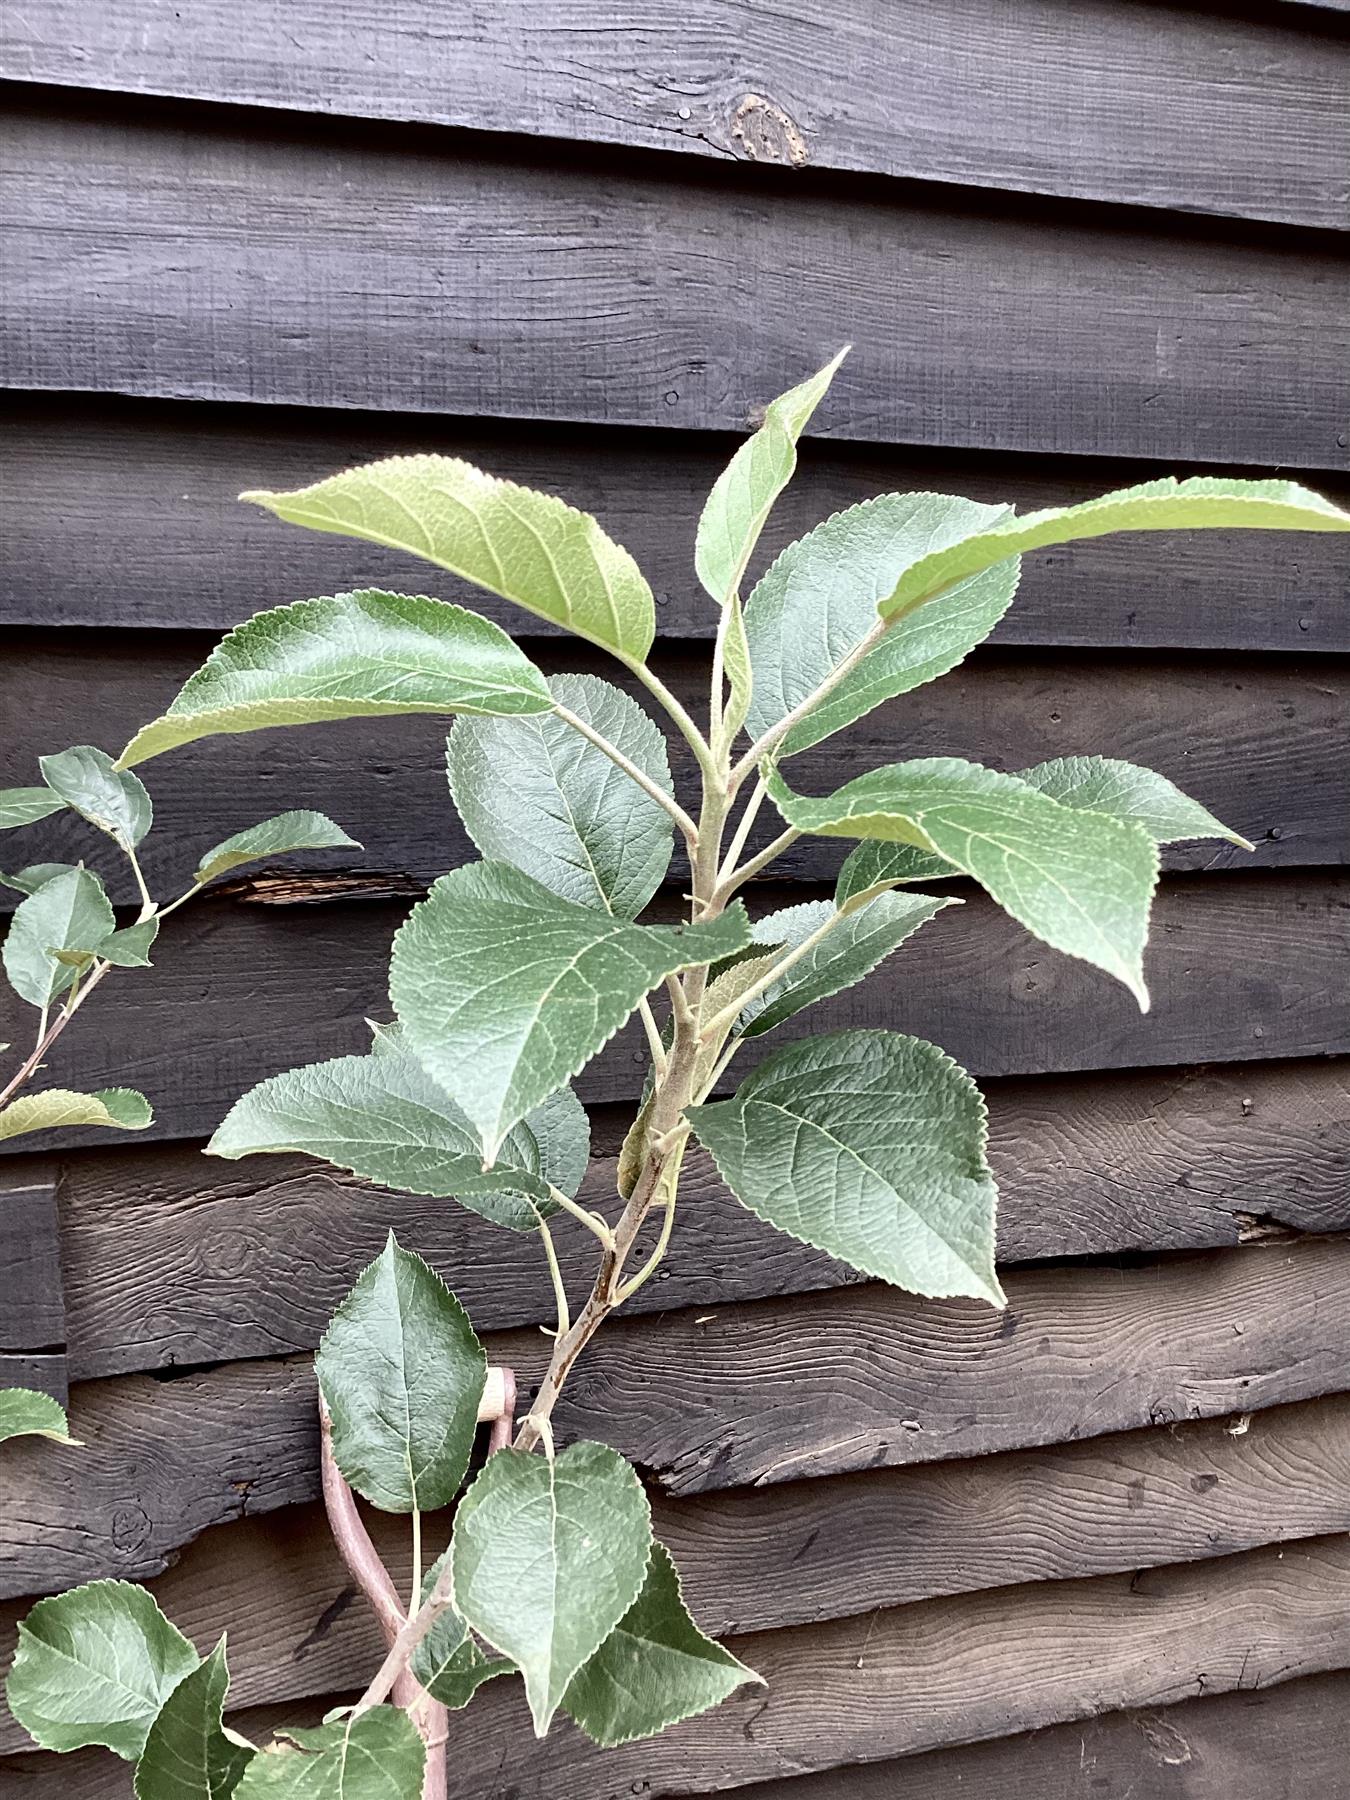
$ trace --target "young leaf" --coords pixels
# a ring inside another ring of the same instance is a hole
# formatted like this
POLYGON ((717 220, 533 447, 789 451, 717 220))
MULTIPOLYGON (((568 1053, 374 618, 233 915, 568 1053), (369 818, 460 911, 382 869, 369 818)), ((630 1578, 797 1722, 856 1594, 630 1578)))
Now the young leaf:
POLYGON ((203 884, 243 864, 307 849, 363 848, 325 815, 311 810, 295 810, 275 816, 231 836, 216 845, 203 856, 194 875, 194 883, 203 884))
POLYGON ((63 810, 65 802, 47 787, 27 787, 0 790, 0 829, 10 829, 36 822, 63 810))
MULTIPOLYGON (((452 797, 470 836, 483 857, 509 863, 569 901, 633 920, 664 879, 672 854, 672 817, 607 756, 556 713, 521 719, 459 719, 447 739, 447 770, 452 797)), ((668 794, 673 792, 665 738, 651 718, 623 691, 592 675, 561 675, 548 682, 553 698, 605 737, 668 794)))
POLYGON ((31 894, 59 875, 69 872, 73 866, 59 863, 40 863, 27 866, 12 874, 0 873, 0 884, 26 895, 31 894))
POLYGON ((12 1714, 41 1748, 65 1752, 98 1744, 133 1762, 141 1753, 150 1727, 175 1686, 200 1664, 190 1642, 163 1616, 148 1591, 121 1581, 103 1579, 38 1602, 20 1625, 18 1650, 5 1689, 12 1714))
POLYGON ((47 1006, 69 988, 77 976, 77 966, 62 962, 54 952, 69 951, 92 955, 115 928, 115 917, 99 877, 82 868, 75 868, 43 885, 16 907, 3 948, 3 963, 11 984, 20 997, 37 1008, 47 1006))
POLYGON ((152 1110, 144 1096, 135 1090, 120 1088, 87 1093, 58 1089, 20 1095, 0 1111, 0 1142, 32 1132, 62 1127, 96 1126, 135 1131, 147 1129, 153 1120, 152 1110))
POLYGON ((23 1388, 2 1388, 0 1392, 0 1444, 18 1436, 37 1435, 65 1445, 78 1445, 80 1441, 70 1436, 66 1412, 56 1400, 45 1393, 23 1388))
MULTIPOLYGON (((1011 509, 937 493, 885 494, 836 514, 782 552, 755 588, 745 611, 754 676, 754 697, 747 725, 752 737, 759 738, 810 697, 877 624, 877 606, 913 562, 1011 514, 1011 509)), ((794 755, 861 718, 883 702, 947 673, 987 636, 1010 605, 1018 585, 1019 561, 1015 556, 961 584, 909 620, 896 623, 860 663, 790 730, 775 754, 794 755)))
POLYGON ((229 1684, 225 1640, 223 1636, 206 1659, 172 1691, 150 1728, 134 1777, 135 1800, 230 1800, 253 1753, 226 1734, 222 1715, 229 1684))
POLYGON ((746 722, 752 702, 754 683, 751 653, 746 630, 744 610, 738 595, 734 595, 729 603, 724 648, 724 667, 729 692, 723 719, 723 729, 726 744, 733 742, 746 722))
POLYGON ((465 609, 426 597, 362 590, 300 602, 260 613, 229 632, 180 692, 166 713, 136 734, 118 761, 123 769, 200 738, 289 725, 388 715, 461 712, 523 714, 547 711, 552 703, 543 676, 498 626, 465 609))
MULTIPOLYGON (((452 1608, 442 1614, 417 1647, 411 1665, 413 1676, 432 1697, 454 1711, 464 1707, 483 1683, 500 1675, 519 1673, 509 1658, 488 1658, 472 1638, 461 1616, 452 1608)), ((424 1602, 430 1595, 451 1554, 447 1548, 424 1577, 422 1591, 424 1602)))
POLYGON ((700 1631, 684 1605, 678 1574, 667 1549, 654 1541, 645 1581, 637 1600, 568 1687, 562 1707, 589 1737, 604 1747, 614 1747, 658 1733, 671 1725, 718 1705, 745 1682, 763 1682, 761 1677, 700 1631))
POLYGON ((790 1045, 752 1072, 731 1100, 690 1108, 687 1115, 731 1190, 747 1208, 779 1229, 869 1274, 916 1293, 938 1297, 964 1295, 1003 1304, 993 1262, 996 1185, 985 1158, 986 1114, 982 1097, 969 1076, 938 1047, 896 1032, 863 1030, 842 1032, 790 1045))
POLYGON ((91 746, 77 746, 58 754, 41 757, 39 765, 47 785, 72 810, 109 835, 126 850, 138 845, 151 827, 153 812, 150 796, 137 776, 117 769, 108 753, 91 746))
POLYGON ((149 951, 157 938, 160 920, 153 916, 116 931, 102 941, 97 951, 99 957, 119 967, 149 967, 149 951))
POLYGON ((388 1512, 431 1511, 448 1504, 458 1490, 468 1464, 487 1372, 486 1355, 463 1309, 440 1278, 423 1259, 398 1247, 391 1231, 383 1252, 365 1268, 331 1319, 315 1358, 320 1391, 331 1415, 333 1454, 348 1483, 374 1505, 388 1512))
POLYGON ((655 634, 654 602, 649 586, 629 553, 607 536, 594 518, 551 496, 495 478, 463 461, 435 455, 395 457, 344 472, 292 493, 246 492, 240 498, 259 504, 285 520, 314 529, 367 540, 416 555, 632 661, 644 660, 655 634))
POLYGON ((768 791, 789 823, 817 835, 881 839, 909 844, 942 856, 955 869, 974 877, 1012 916, 1052 947, 1085 960, 1123 982, 1147 1011, 1141 960, 1158 866, 1158 847, 1142 828, 1098 813, 1074 811, 1018 779, 954 758, 928 758, 889 766, 855 779, 829 798, 811 799, 791 793, 774 770, 768 791))
POLYGON ((575 1673, 594 1654, 637 1597, 644 1579, 652 1541, 649 1504, 633 1469, 616 1453, 600 1444, 573 1444, 555 1458, 503 1449, 490 1458, 462 1500, 456 1516, 451 1551, 455 1604, 470 1628, 521 1668, 537 1735, 543 1737, 575 1673))
POLYGON ((901 575, 892 592, 879 602, 882 617, 895 617, 1010 556, 1041 547, 1118 532, 1214 528, 1350 531, 1350 515, 1311 491, 1289 481, 1196 477, 1180 480, 1168 476, 1074 506, 1045 509, 977 530, 958 543, 919 558, 901 575))
POLYGON ((711 490, 698 524, 695 551, 695 569, 703 587, 719 605, 727 605, 737 590, 773 504, 789 482, 796 466, 796 444, 848 351, 847 345, 822 370, 768 404, 761 428, 739 447, 711 490))
POLYGON ((235 1800, 421 1800, 425 1768, 425 1747, 408 1713, 385 1704, 315 1728, 278 1731, 278 1741, 261 1749, 249 1762, 235 1791, 235 1800))
POLYGON ((437 881, 427 900, 416 906, 393 942, 389 993, 414 1051, 432 1076, 443 1083, 479 1131, 488 1164, 494 1162, 510 1127, 580 1070, 635 1010, 641 998, 669 972, 736 953, 750 938, 743 907, 684 929, 637 926, 564 901, 530 877, 499 861, 465 865, 437 881))

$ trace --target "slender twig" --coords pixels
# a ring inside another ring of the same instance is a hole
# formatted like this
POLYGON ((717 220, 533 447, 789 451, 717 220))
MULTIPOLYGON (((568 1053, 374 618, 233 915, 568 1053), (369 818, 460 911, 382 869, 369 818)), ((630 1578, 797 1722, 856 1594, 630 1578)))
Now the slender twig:
POLYGON ((666 1062, 666 1052, 657 1022, 649 1001, 645 996, 639 1003, 639 1012, 648 1041, 649 1050, 654 1068, 658 1074, 663 1073, 666 1062))
POLYGON ((809 695, 759 738, 732 769, 730 775, 730 792, 735 793, 744 780, 786 736, 797 722, 816 707, 870 652, 896 621, 892 619, 879 619, 854 648, 809 695))
POLYGON ((718 887, 726 882, 736 870, 738 860, 744 849, 754 823, 767 792, 767 786, 761 776, 746 804, 717 876, 718 887))
POLYGON ((546 1258, 554 1292, 558 1323, 556 1337, 563 1337, 570 1329, 570 1311, 566 1291, 551 1234, 545 1221, 541 1215, 538 1219, 538 1230, 546 1258))
POLYGON ((613 1246, 613 1235, 607 1221, 598 1214, 584 1207, 550 1184, 549 1189, 550 1197, 557 1207, 583 1225, 597 1238, 603 1249, 611 1250, 613 1246))
POLYGON ((618 748, 571 709, 555 701, 554 710, 558 717, 575 729, 605 755, 671 816, 690 845, 697 840, 698 828, 695 822, 673 797, 618 748))
POLYGON ((658 701, 678 728, 693 752, 706 781, 716 777, 718 771, 710 746, 685 708, 644 662, 626 655, 620 655, 620 660, 658 701))
POLYGON ((760 852, 731 873, 718 887, 716 899, 723 906, 738 890, 781 856, 803 833, 797 828, 789 827, 760 852))
POLYGON ((156 909, 155 904, 148 890, 140 863, 133 846, 117 837, 118 844, 123 850, 131 866, 137 885, 142 904, 142 918, 153 915, 156 909))
POLYGON ((702 1024, 701 1035, 706 1044, 734 1024, 746 1006, 776 984, 786 972, 811 953, 847 915, 836 910, 798 945, 783 953, 765 972, 731 1003, 702 1024))

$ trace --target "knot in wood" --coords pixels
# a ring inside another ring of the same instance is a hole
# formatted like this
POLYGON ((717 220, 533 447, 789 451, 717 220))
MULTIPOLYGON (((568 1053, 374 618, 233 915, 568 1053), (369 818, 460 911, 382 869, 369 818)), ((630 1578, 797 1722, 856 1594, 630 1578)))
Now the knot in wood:
POLYGON ((730 134, 747 159, 782 163, 799 168, 809 160, 809 150, 804 135, 791 115, 775 101, 765 96, 752 92, 742 95, 733 115, 730 134))

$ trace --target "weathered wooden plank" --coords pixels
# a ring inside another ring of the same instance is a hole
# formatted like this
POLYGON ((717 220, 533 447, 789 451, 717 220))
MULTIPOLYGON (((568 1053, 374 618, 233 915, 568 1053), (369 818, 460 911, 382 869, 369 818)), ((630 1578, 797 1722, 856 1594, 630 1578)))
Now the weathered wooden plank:
MULTIPOLYGON (((1079 1267, 1011 1272, 1006 1314, 965 1302, 924 1302, 878 1286, 611 1325, 587 1354, 556 1416, 560 1437, 609 1440, 638 1463, 660 1489, 680 1495, 966 1457, 1290 1403, 1343 1389, 1350 1310, 1350 1241, 1326 1240, 1161 1261, 1133 1269, 1079 1267)), ((77 1461, 53 1461, 40 1445, 14 1444, 5 1463, 11 1518, 0 1552, 0 1589, 9 1594, 67 1585, 95 1574, 138 1576, 162 1570, 175 1549, 208 1526, 313 1499, 318 1487, 311 1360, 298 1357, 161 1376, 129 1375, 76 1388, 71 1419, 88 1446, 77 1461)), ((493 1360, 510 1362, 526 1384, 541 1371, 545 1347, 536 1329, 487 1337, 493 1360)))
POLYGON ((69 1380, 67 1362, 64 1352, 58 1350, 46 1353, 0 1353, 0 1387, 21 1387, 34 1389, 49 1394, 63 1403, 67 1401, 69 1380))
POLYGON ((1155 9, 1111 0, 1080 0, 1070 14, 1050 0, 1008 8, 997 0, 946 0, 921 12, 858 3, 841 10, 816 0, 785 15, 767 5, 705 0, 679 13, 649 8, 617 18, 596 0, 541 12, 520 0, 488 9, 462 9, 452 28, 430 0, 400 0, 373 13, 363 5, 214 0, 175 14, 129 0, 87 11, 73 0, 45 0, 12 15, 0 55, 0 74, 23 80, 537 135, 1245 216, 1342 229, 1350 223, 1345 177, 1350 145, 1344 103, 1350 60, 1342 37, 1314 35, 1303 18, 1155 9))
POLYGON ((1224 227, 1155 220, 1115 224, 1022 206, 957 209, 949 196, 840 194, 828 181, 799 176, 790 207, 759 173, 687 162, 591 166, 584 156, 515 158, 494 139, 445 144, 312 121, 291 131, 226 111, 116 115, 102 104, 61 116, 28 98, 5 118, 6 222, 14 234, 9 385, 728 429, 847 339, 858 345, 820 415, 821 432, 865 440, 1344 468, 1350 348, 1340 237, 1266 243, 1224 227))
MULTIPOLYGON (((1154 1008, 1141 1016, 1128 993, 1088 967, 1047 950, 977 893, 942 915, 903 956, 890 960, 862 986, 835 998, 743 1052, 738 1070, 799 1031, 861 1026, 900 1028, 938 1042, 979 1076, 995 1076, 1336 1054, 1350 1048, 1350 1004, 1343 978, 1350 898, 1345 877, 1175 876, 1160 887, 1148 962, 1154 1008)), ((366 1019, 389 1016, 385 990, 388 943, 406 908, 381 903, 316 907, 242 907, 222 898, 186 910, 155 946, 155 967, 111 980, 54 1048, 48 1065, 53 1082, 98 1087, 115 1078, 142 1087, 156 1109, 153 1137, 207 1137, 240 1093, 258 1079, 301 1062, 357 1051, 370 1042, 366 1019)), ((639 1029, 626 1028, 578 1080, 586 1103, 632 1100, 647 1060, 639 1029)), ((0 1040, 31 1028, 28 1011, 10 994, 0 995, 0 1040)), ((786 898, 781 888, 762 897, 765 908, 786 898)))
POLYGON ((65 1347, 66 1323, 62 1278, 55 1166, 37 1160, 0 1178, 0 1267, 4 1277, 0 1292, 0 1352, 49 1351, 65 1347))
MULTIPOLYGON (((451 1203, 387 1193, 299 1157, 259 1158, 231 1165, 201 1156, 193 1146, 76 1154, 65 1164, 61 1189, 71 1365, 79 1381, 148 1368, 278 1355, 314 1346, 358 1266, 376 1253, 390 1227, 444 1271, 481 1329, 503 1329, 550 1319, 552 1287, 534 1243, 503 1233, 451 1203)), ((992 1084, 990 1156, 1001 1185, 999 1252, 1002 1263, 1140 1250, 1211 1249, 1279 1232, 1350 1230, 1350 1068, 1330 1062, 992 1084)), ((703 1156, 690 1156, 678 1230, 657 1277, 633 1297, 633 1311, 700 1308, 857 1282, 855 1272, 763 1224, 732 1200, 703 1156)), ((572 1292, 593 1275, 593 1251, 584 1233, 557 1232, 558 1255, 572 1292)), ((583 1191, 588 1204, 614 1205, 614 1159, 600 1154, 583 1191)), ((595 1122, 598 1146, 617 1133, 604 1115, 595 1122)))

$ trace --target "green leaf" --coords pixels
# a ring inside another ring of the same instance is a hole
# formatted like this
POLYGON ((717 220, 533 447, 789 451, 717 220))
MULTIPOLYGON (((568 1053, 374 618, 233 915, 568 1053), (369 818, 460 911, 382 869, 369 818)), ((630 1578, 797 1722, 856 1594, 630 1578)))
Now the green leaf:
MULTIPOLYGON (((454 1711, 464 1707, 483 1683, 497 1676, 518 1673, 515 1664, 505 1658, 488 1658, 478 1646, 454 1607, 443 1613, 415 1650, 411 1666, 414 1677, 433 1698, 454 1711)), ((451 1555, 447 1548, 424 1577, 421 1596, 424 1602, 430 1595, 451 1555)))
MULTIPOLYGON (((835 515, 783 551, 758 584, 746 607, 746 627, 754 673, 754 699, 747 727, 756 740, 808 699, 876 626, 878 601, 891 593, 903 572, 924 556, 1010 515, 1011 509, 938 493, 885 494, 835 515)), ((897 622, 851 672, 788 732, 776 754, 797 754, 852 723, 886 701, 947 673, 986 637, 1009 607, 1018 586, 1019 561, 1013 557, 959 585, 913 618, 897 622)))
POLYGON ((761 1677, 700 1631, 684 1605, 678 1574, 667 1549, 654 1541, 644 1585, 634 1604, 568 1687, 562 1707, 592 1740, 605 1747, 614 1747, 661 1732, 669 1726, 718 1705, 745 1682, 763 1682, 761 1677))
POLYGON ((331 1416, 334 1457, 349 1484, 373 1504, 388 1512, 432 1511, 451 1502, 467 1469, 487 1374, 487 1358, 463 1308, 424 1259, 399 1247, 391 1231, 382 1253, 366 1267, 330 1321, 315 1358, 320 1389, 331 1416))
POLYGON ((724 668, 729 691, 723 719, 723 730, 726 743, 733 742, 745 724, 752 704, 754 683, 751 652, 746 630, 744 611, 739 596, 734 594, 729 604, 724 647, 724 668))
POLYGON ((235 1792, 235 1800, 421 1800, 426 1750, 408 1714, 387 1704, 313 1729, 293 1728, 277 1733, 279 1740, 252 1757, 235 1792))
POLYGON ((0 789, 0 829, 11 829, 37 822, 62 810, 65 803, 48 788, 44 787, 0 789))
POLYGON ((11 1713, 41 1748, 64 1752, 98 1744, 133 1762, 142 1752, 148 1731, 174 1687, 200 1664, 191 1643, 165 1618, 148 1592, 125 1582, 104 1579, 38 1602, 19 1626, 19 1646, 5 1689, 11 1713))
POLYGON ((0 1443, 19 1436, 37 1435, 65 1445, 77 1445, 81 1442, 69 1435, 66 1411, 55 1399, 42 1392, 17 1387, 0 1389, 0 1443))
POLYGON ((726 605, 736 592, 772 506, 790 480, 796 466, 796 444, 850 347, 845 346, 822 370, 768 404, 761 429, 740 446, 712 488, 697 527, 694 567, 704 588, 719 605, 726 605))
POLYGON ((1015 918, 1053 948, 1085 960, 1123 982, 1147 1011, 1142 958, 1158 864, 1158 848, 1141 827, 1102 814, 1074 811, 1018 779, 954 758, 928 758, 889 766, 855 779, 829 798, 812 799, 790 793, 775 770, 769 778, 769 791, 788 823, 817 835, 879 839, 910 844, 942 856, 954 869, 972 876, 1015 918))
POLYGON ((77 746, 58 754, 41 757, 39 765, 47 785, 72 810, 109 835, 125 850, 136 847, 151 827, 153 812, 150 796, 138 777, 115 767, 111 756, 94 746, 77 746))
POLYGON ((41 863, 28 866, 12 874, 0 873, 0 884, 26 895, 31 894, 59 875, 69 872, 73 865, 57 863, 41 863))
MULTIPOLYGON (((555 713, 522 719, 459 719, 447 739, 447 767, 451 794, 471 839, 484 857, 509 863, 571 902, 632 919, 643 909, 663 880, 672 855, 672 817, 602 751, 555 713)), ((561 675, 548 682, 554 699, 603 735, 667 793, 673 793, 665 738, 653 720, 623 691, 592 675, 561 675)))
POLYGON ((957 544, 937 550, 913 563, 879 604, 880 615, 893 618, 1008 557, 1041 547, 1125 531, 1247 528, 1350 532, 1350 515, 1298 484, 1281 480, 1255 481, 1208 477, 1179 479, 1167 477, 1111 493, 1075 506, 1044 509, 976 531, 957 544))
POLYGON ((311 810, 295 810, 275 816, 231 836, 216 845, 202 857, 193 878, 195 883, 203 884, 243 864, 306 849, 363 848, 325 815, 311 810))
POLYGON ((604 1445, 575 1443, 555 1458, 503 1449, 490 1458, 459 1505, 451 1547, 454 1602, 471 1629, 521 1668, 537 1736, 543 1736, 571 1681, 633 1604, 643 1584, 651 1546, 650 1509, 637 1475, 621 1456, 604 1445))
POLYGON ((230 632, 184 686, 165 714, 137 733, 118 761, 124 768, 201 738, 282 726, 365 717, 429 713, 539 713, 552 705, 544 677, 498 626, 466 609, 425 597, 361 590, 302 602, 259 613, 230 632))
POLYGON ((669 972, 736 953, 750 938, 744 908, 734 908, 712 921, 679 929, 637 926, 565 901, 528 876, 500 861, 467 865, 438 880, 394 938, 389 992, 411 1046, 432 1076, 443 1083, 479 1131, 487 1163, 493 1163, 510 1128, 582 1068, 634 1011, 642 997, 669 972))
POLYGON ((149 951, 157 938, 160 920, 153 916, 114 932, 98 946, 98 956, 116 966, 125 967, 150 967, 149 951))
POLYGON ((77 967, 61 961, 54 952, 69 951, 92 955, 115 928, 115 917, 99 877, 82 868, 75 868, 41 886, 15 909, 3 948, 3 963, 11 984, 20 997, 37 1008, 47 1006, 69 988, 77 976, 77 967))
POLYGON ((887 1031, 847 1031, 792 1044, 751 1073, 732 1100, 690 1108, 687 1115, 728 1185, 746 1207, 777 1228, 899 1288, 934 1297, 965 1295, 1003 1304, 993 1262, 996 1187, 985 1158, 986 1112, 981 1095, 969 1076, 940 1049, 922 1040, 887 1031))
POLYGON ((227 1737, 223 1724, 223 1710, 229 1684, 224 1636, 207 1658, 172 1691, 150 1728, 134 1777, 135 1800, 229 1800, 254 1752, 227 1737))
POLYGON ((135 1131, 147 1129, 153 1121, 152 1109, 142 1094, 132 1089, 118 1088, 87 1093, 57 1089, 19 1096, 0 1111, 0 1141, 32 1132, 62 1127, 96 1126, 135 1131))
POLYGON ((321 531, 359 538, 418 556, 632 661, 643 661, 655 635, 654 603, 650 588, 630 554, 609 537, 594 518, 553 497, 496 478, 460 460, 433 454, 392 458, 350 470, 289 494, 257 491, 240 495, 290 522, 321 531))

